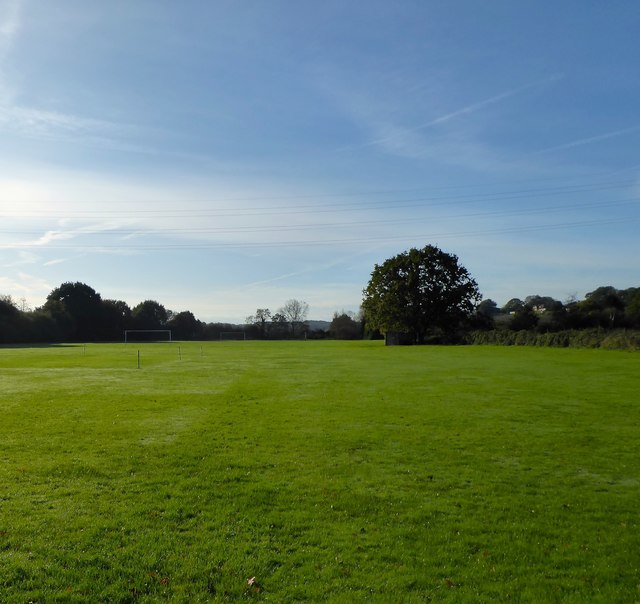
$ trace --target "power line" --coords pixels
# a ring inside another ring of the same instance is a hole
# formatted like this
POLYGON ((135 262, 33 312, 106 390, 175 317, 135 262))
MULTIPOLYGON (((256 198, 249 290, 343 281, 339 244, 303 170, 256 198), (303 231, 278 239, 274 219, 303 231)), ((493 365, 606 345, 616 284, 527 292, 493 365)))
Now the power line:
MULTIPOLYGON (((346 221, 327 223, 308 223, 288 225, 216 227, 206 228, 121 228, 117 227, 93 229, 89 227, 84 227, 77 231, 69 230, 75 235, 114 235, 118 236, 129 235, 149 236, 154 235, 238 233, 277 232, 311 230, 326 228, 342 228, 365 227, 383 225, 415 223, 418 218, 414 216, 409 218, 346 221)), ((524 208, 455 214, 444 216, 438 216, 439 220, 455 220, 465 218, 486 218, 530 215, 553 212, 564 212, 589 209, 610 208, 637 202, 637 197, 593 203, 547 206, 537 206, 524 208)), ((27 230, 1 229, 0 233, 22 235, 41 235, 43 230, 52 233, 58 232, 51 229, 44 228, 39 230, 27 230)))
MULTIPOLYGON (((11 211, 0 211, 0 216, 18 218, 46 217, 82 218, 86 217, 99 218, 134 218, 138 217, 175 218, 237 217, 294 214, 313 214, 333 212, 344 212, 368 210, 384 210, 417 207, 431 207, 507 201, 563 195, 570 195, 628 188, 630 183, 597 183, 548 188, 541 188, 502 192, 480 193, 473 195, 453 195, 390 199, 373 202, 369 201, 341 203, 335 202, 330 204, 286 205, 259 207, 203 209, 204 208, 159 210, 75 210, 71 212, 65 209, 11 211)), ((183 199, 171 201, 176 205, 183 206, 188 204, 217 203, 214 199, 208 201, 183 199)), ((116 202, 111 200, 100 203, 112 207, 116 202)), ((55 205, 73 204, 74 202, 57 201, 55 205)), ((55 202, 33 201, 31 203, 53 203, 55 202)), ((166 199, 161 203, 170 203, 166 199)))
MULTIPOLYGON (((139 251, 217 249, 222 248, 266 248, 334 245, 351 245, 355 244, 415 240, 433 240, 446 238, 483 236, 503 234, 536 232, 552 230, 582 228, 607 224, 636 223, 639 218, 626 216, 613 219, 580 221, 490 229, 437 233, 424 233, 413 235, 389 236, 361 238, 309 240, 266 242, 231 242, 135 245, 120 244, 116 245, 56 245, 52 249, 64 250, 68 249, 80 251, 87 250, 99 251, 104 250, 139 251)), ((39 248, 37 244, 10 244, 0 245, 0 249, 18 249, 39 248)))
MULTIPOLYGON (((553 182, 575 180, 581 177, 568 178, 564 176, 548 176, 546 177, 537 177, 480 183, 450 184, 438 186, 424 187, 376 189, 357 191, 346 191, 339 193, 330 193, 258 195, 218 199, 214 200, 208 199, 192 199, 197 202, 222 201, 226 200, 231 202, 254 201, 311 199, 367 196, 372 195, 381 195, 407 193, 414 193, 420 191, 443 191, 466 189, 478 189, 490 187, 501 187, 526 183, 553 182)), ((623 168, 590 173, 591 177, 607 178, 612 176, 640 170, 640 164, 623 168)), ((136 200, 135 203, 178 203, 184 201, 180 199, 172 200, 136 200)), ((591 184, 603 184, 602 180, 594 180, 591 184)), ((121 203, 131 203, 132 200, 122 200, 121 203)), ((44 201, 31 200, 35 203, 43 203, 44 201)), ((23 203, 30 203, 28 200, 23 203)))

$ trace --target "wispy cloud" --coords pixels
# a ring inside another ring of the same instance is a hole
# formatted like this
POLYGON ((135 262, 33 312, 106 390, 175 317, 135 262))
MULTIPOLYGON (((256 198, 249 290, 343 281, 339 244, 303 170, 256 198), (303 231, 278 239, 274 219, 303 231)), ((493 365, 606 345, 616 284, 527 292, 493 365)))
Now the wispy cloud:
POLYGON ((48 231, 42 236, 36 240, 25 243, 24 245, 29 246, 37 247, 42 246, 46 246, 53 242, 63 240, 67 240, 72 238, 76 235, 70 232, 52 231, 48 231))
POLYGON ((305 269, 280 275, 272 278, 252 282, 230 291, 235 291, 243 289, 247 289, 281 281, 287 280, 293 277, 297 277, 302 275, 315 273, 333 268, 343 263, 342 259, 334 262, 327 263, 320 265, 309 267, 305 269))
POLYGON ((4 60, 6 56, 11 49, 20 29, 21 21, 21 13, 23 4, 23 0, 5 0, 0 6, 0 62, 4 60))
POLYGON ((51 290, 52 286, 48 281, 40 277, 28 273, 20 272, 13 278, 9 277, 0 277, 0 292, 9 292, 18 297, 24 296, 30 299, 44 299, 51 290))
POLYGON ((57 265, 65 262, 69 259, 63 258, 57 258, 59 259, 54 259, 44 263, 43 264, 45 267, 57 265))
POLYGON ((136 141, 140 139, 141 130, 139 127, 117 122, 23 105, 15 101, 16 91, 7 79, 5 68, 8 58, 14 47, 22 26, 23 13, 26 0, 0 0, 0 130, 31 138, 60 141, 75 141, 97 147, 104 147, 151 154, 153 150, 142 146, 136 141))
POLYGON ((24 10, 25 0, 0 0, 0 131, 10 132, 30 138, 60 141, 73 140, 100 147, 121 147, 127 145, 134 151, 149 152, 138 144, 128 142, 139 138, 140 128, 107 120, 98 119, 40 108, 21 105, 15 101, 16 92, 7 80, 5 68, 9 55, 14 47, 22 26, 22 14, 24 10))
POLYGON ((5 71, 5 66, 7 59, 13 48, 21 28, 21 17, 23 0, 6 0, 0 3, 0 102, 6 102, 12 95, 12 91, 7 82, 5 71))
POLYGON ((30 251, 19 251, 17 260, 1 265, 5 268, 12 268, 25 265, 31 264, 35 264, 39 261, 40 257, 30 251))
MULTIPOLYGON (((532 82, 500 93, 491 97, 472 103, 463 107, 437 117, 414 127, 406 128, 401 128, 405 132, 415 132, 423 130, 446 123, 456 118, 472 114, 477 112, 487 107, 501 102, 509 98, 522 93, 528 90, 560 80, 563 76, 557 74, 550 77, 532 82)), ((362 146, 376 145, 390 140, 394 137, 384 137, 370 141, 362 146)))
POLYGON ((499 93, 490 97, 469 104, 465 106, 446 113, 414 126, 404 126, 382 119, 366 119, 365 122, 370 129, 377 131, 380 135, 370 140, 357 145, 350 145, 340 150, 379 146, 388 152, 403 155, 416 155, 416 150, 420 150, 419 155, 425 155, 422 151, 425 147, 424 140, 418 135, 422 131, 448 123, 460 117, 474 114, 492 105, 498 104, 508 99, 540 86, 548 85, 560 80, 564 77, 560 74, 555 74, 548 77, 531 82, 499 93))
POLYGON ((21 106, 5 99, 4 103, 0 101, 0 130, 14 133, 27 138, 43 140, 51 140, 61 142, 70 141, 96 147, 144 153, 153 153, 152 149, 130 142, 141 135, 141 129, 132 125, 87 117, 74 114, 45 110, 37 108, 21 106))
POLYGON ((635 126, 633 127, 617 130, 593 136, 575 140, 570 142, 550 147, 534 152, 533 155, 539 155, 576 147, 586 145, 604 140, 626 135, 629 134, 640 131, 640 126, 635 126))
POLYGON ((12 123, 15 128, 27 129, 42 132, 54 129, 58 129, 71 132, 92 131, 112 131, 116 129, 124 131, 127 127, 107 121, 50 111, 4 104, 0 106, 0 122, 7 124, 12 123))
POLYGON ((106 223, 105 224, 89 225, 67 230, 48 230, 36 239, 8 242, 0 244, 0 249, 9 250, 13 249, 18 250, 41 249, 50 247, 54 247, 57 242, 73 240, 84 236, 88 236, 93 238, 101 234, 119 232, 119 228, 106 223))
POLYGON ((421 129, 446 122, 459 116, 474 113, 487 106, 492 105, 531 89, 550 84, 563 79, 564 76, 560 74, 555 74, 550 77, 535 81, 506 91, 491 97, 469 105, 455 111, 436 118, 417 127, 417 129, 421 129))

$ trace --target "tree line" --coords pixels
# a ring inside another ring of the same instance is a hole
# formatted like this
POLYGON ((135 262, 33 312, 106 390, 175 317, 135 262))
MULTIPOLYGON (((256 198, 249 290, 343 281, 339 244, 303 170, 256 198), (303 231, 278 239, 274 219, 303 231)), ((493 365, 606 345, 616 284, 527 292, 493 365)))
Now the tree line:
MULTIPOLYGON (((241 325, 221 322, 204 322, 197 319, 191 311, 173 312, 157 301, 148 299, 132 307, 122 300, 105 299, 89 285, 79 282, 66 282, 51 291, 43 305, 33 310, 28 308, 25 300, 16 301, 9 295, 0 295, 0 344, 121 341, 125 330, 171 330, 173 340, 217 340, 224 336, 237 334, 254 339, 283 339, 313 337, 325 337, 324 333, 313 332, 306 323, 309 307, 306 302, 294 299, 288 301, 273 314, 268 308, 260 308, 241 325)), ((336 316, 335 333, 340 337, 348 338, 361 337, 361 326, 351 314, 343 313, 336 316)), ((144 334, 136 334, 136 338, 144 338, 144 334)), ((147 339, 158 336, 148 335, 147 339)))
POLYGON ((446 253, 434 246, 428 245, 421 249, 413 248, 375 265, 364 293, 360 313, 345 312, 335 313, 328 330, 312 330, 307 319, 309 304, 293 298, 273 312, 267 308, 259 308, 241 325, 201 322, 189 311, 173 312, 154 300, 145 300, 132 308, 122 300, 104 299, 92 287, 80 282, 63 283, 49 294, 43 306, 34 310, 27 309, 25 301, 17 302, 7 295, 0 296, 0 343, 119 341, 125 330, 171 330, 174 340, 216 340, 223 334, 238 333, 251 339, 330 338, 342 339, 385 338, 388 343, 412 344, 433 343, 533 343, 539 345, 567 345, 585 338, 584 333, 595 330, 613 342, 610 332, 617 330, 640 330, 640 288, 617 289, 612 286, 600 286, 581 299, 572 298, 563 302, 548 296, 530 295, 523 299, 513 298, 501 307, 491 299, 483 300, 476 282, 453 254, 446 253), (566 334, 555 338, 548 334, 566 334), (576 332, 584 334, 577 339, 576 332))
POLYGON ((556 332, 565 330, 600 329, 640 329, 640 287, 633 287, 625 289, 617 289, 612 286, 601 286, 590 292, 581 300, 573 297, 563 303, 549 296, 531 295, 522 300, 517 298, 510 299, 504 306, 500 307, 491 299, 483 300, 477 308, 478 327, 494 329, 507 329, 512 331, 531 330, 540 333, 556 332))
POLYGON ((202 335, 208 326, 197 320, 190 311, 175 313, 166 309, 162 304, 153 300, 145 300, 132 308, 123 300, 105 299, 90 286, 79 282, 67 282, 54 289, 47 297, 44 305, 34 310, 19 307, 9 295, 0 296, 0 343, 120 341, 125 329, 173 329, 178 336, 188 339, 202 335))
POLYGON ((399 344, 443 343, 530 343, 538 345, 585 345, 584 334, 577 338, 573 332, 597 331, 600 335, 588 336, 589 345, 597 345, 607 337, 611 347, 635 348, 636 337, 614 337, 603 332, 640 329, 640 288, 617 289, 611 286, 602 286, 587 294, 582 301, 574 297, 564 303, 549 296, 531 295, 524 299, 512 298, 501 308, 491 299, 483 300, 476 282, 453 254, 446 253, 434 246, 428 245, 421 249, 412 248, 375 266, 364 292, 363 307, 366 327, 383 333, 388 343, 399 344), (562 337, 538 337, 539 335, 565 333, 562 337), (613 346, 616 341, 622 346, 613 346))
POLYGON ((484 300, 479 306, 476 313, 474 329, 467 334, 466 342, 474 344, 520 345, 622 349, 635 350, 640 349, 640 288, 618 289, 612 286, 601 286, 590 292, 582 300, 572 297, 564 303, 547 296, 531 295, 522 300, 517 298, 510 299, 501 309, 492 299, 484 300))

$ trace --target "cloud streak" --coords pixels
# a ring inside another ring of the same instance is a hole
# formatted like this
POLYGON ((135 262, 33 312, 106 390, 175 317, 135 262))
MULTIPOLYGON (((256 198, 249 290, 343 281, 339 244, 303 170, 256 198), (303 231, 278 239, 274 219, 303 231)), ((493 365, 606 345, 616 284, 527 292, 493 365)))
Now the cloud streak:
POLYGON ((0 129, 33 139, 81 143, 96 147, 132 152, 145 153, 154 153, 154 151, 141 145, 126 142, 133 139, 141 133, 138 127, 125 124, 71 114, 21 106, 10 102, 0 102, 0 129))
POLYGON ((539 155, 572 148, 585 145, 629 134, 640 131, 640 126, 635 126, 633 127, 627 128, 609 132, 602 134, 576 140, 563 144, 550 147, 534 152, 533 155, 539 155))
POLYGON ((5 65, 22 27, 22 16, 25 0, 4 0, 0 5, 0 129, 9 132, 35 139, 80 142, 95 146, 135 152, 154 153, 153 149, 126 142, 139 138, 141 128, 126 124, 81 116, 70 113, 64 113, 33 107, 24 106, 14 102, 15 92, 8 82, 5 73, 5 65))
POLYGON ((47 280, 38 276, 23 272, 18 272, 15 278, 4 277, 0 277, 0 291, 13 292, 18 296, 33 297, 44 299, 51 290, 53 286, 47 280))
POLYGON ((391 135, 379 137, 357 146, 361 148, 379 145, 391 142, 400 136, 404 138, 417 132, 449 122, 459 117, 473 114, 491 105, 497 104, 531 89, 544 85, 550 84, 563 78, 563 75, 555 74, 555 75, 539 80, 505 91, 493 96, 470 104, 464 107, 442 115, 413 127, 401 127, 393 124, 389 124, 385 127, 393 132, 391 135))
POLYGON ((21 28, 21 16, 23 0, 8 0, 0 5, 0 103, 7 100, 11 95, 10 89, 7 85, 5 74, 5 64, 21 28))
POLYGON ((103 234, 116 233, 120 231, 119 227, 108 224, 99 224, 97 225, 89 225, 67 230, 48 230, 42 235, 36 239, 31 240, 0 244, 0 249, 7 250, 18 250, 41 249, 55 247, 55 244, 62 241, 67 241, 86 236, 93 237, 103 234))
POLYGON ((20 29, 21 21, 21 15, 23 0, 7 0, 0 8, 0 61, 3 61, 11 49, 20 29))
POLYGON ((57 259, 54 259, 44 263, 43 264, 44 267, 53 266, 63 263, 67 261, 67 259, 61 258, 57 259))
POLYGON ((416 127, 415 130, 419 130, 447 122, 457 117, 474 113, 488 106, 492 105, 519 94, 527 90, 551 83, 560 80, 564 76, 558 75, 553 75, 551 77, 535 81, 507 91, 467 106, 429 121, 416 127))
POLYGON ((317 266, 313 266, 302 270, 288 273, 271 278, 252 282, 230 291, 235 291, 247 289, 285 280, 302 275, 315 273, 333 268, 343 263, 342 259, 317 266))

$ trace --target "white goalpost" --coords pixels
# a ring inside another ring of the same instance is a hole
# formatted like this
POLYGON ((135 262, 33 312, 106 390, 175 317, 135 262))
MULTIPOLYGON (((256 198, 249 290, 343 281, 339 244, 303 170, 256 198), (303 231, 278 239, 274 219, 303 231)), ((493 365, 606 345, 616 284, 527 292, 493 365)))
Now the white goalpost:
POLYGON ((163 341, 172 342, 172 330, 149 330, 136 329, 132 330, 124 330, 124 344, 128 343, 130 339, 130 334, 167 334, 167 340, 161 340, 157 339, 155 340, 148 338, 143 339, 142 341, 163 341))

